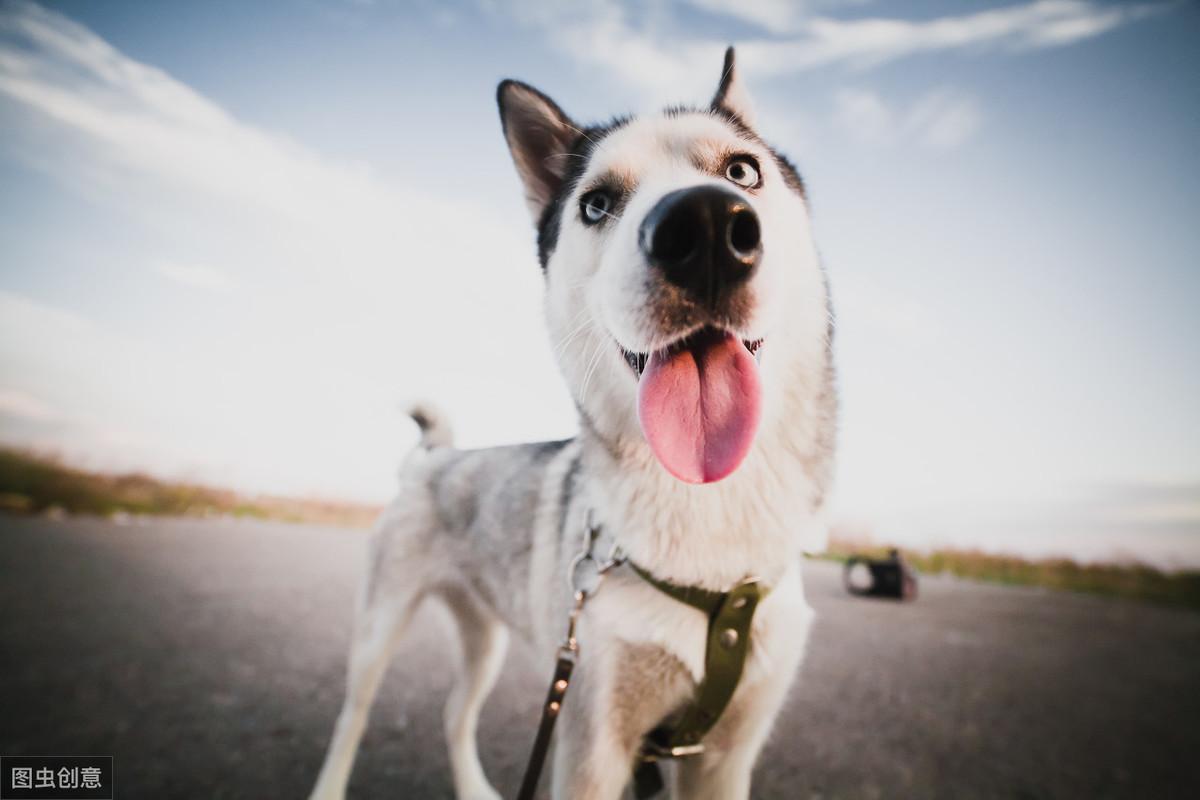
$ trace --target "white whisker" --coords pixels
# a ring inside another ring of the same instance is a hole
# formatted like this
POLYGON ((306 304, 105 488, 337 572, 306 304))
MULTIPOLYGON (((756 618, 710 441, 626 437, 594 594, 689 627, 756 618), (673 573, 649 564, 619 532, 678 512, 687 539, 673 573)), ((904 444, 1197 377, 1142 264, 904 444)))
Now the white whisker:
POLYGON ((575 131, 594 146, 598 147, 599 143, 590 137, 587 132, 573 125, 568 124, 567 127, 575 131))
POLYGON ((593 208, 601 213, 606 216, 618 221, 622 218, 623 215, 615 215, 609 212, 602 209, 597 208, 593 206, 593 208))
MULTIPOLYGON (((584 331, 590 326, 594 325, 594 320, 589 314, 586 319, 561 339, 554 349, 555 356, 561 356, 568 344, 584 331)), ((580 314, 586 313, 586 306, 575 318, 577 320, 580 314)))
POLYGON ((597 345, 592 356, 582 384, 580 392, 580 402, 582 406, 586 401, 587 391, 592 377, 601 360, 604 348, 607 343, 607 339, 604 336, 598 337, 597 345))
POLYGON ((560 153, 552 153, 546 156, 543 160, 543 162, 548 161, 553 158, 577 158, 586 160, 589 157, 583 154, 566 152, 560 153))

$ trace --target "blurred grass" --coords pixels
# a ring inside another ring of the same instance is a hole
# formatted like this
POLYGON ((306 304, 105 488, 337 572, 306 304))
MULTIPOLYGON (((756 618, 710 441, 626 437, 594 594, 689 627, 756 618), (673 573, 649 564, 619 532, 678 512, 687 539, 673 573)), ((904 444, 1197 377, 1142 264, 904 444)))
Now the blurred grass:
MULTIPOLYGON (((1019 557, 990 554, 975 550, 942 549, 927 553, 901 549, 902 556, 922 574, 946 574, 969 579, 1008 585, 1037 586, 1052 589, 1118 597, 1155 604, 1200 610, 1200 571, 1165 572, 1143 564, 1081 564, 1069 559, 1028 560, 1019 557)), ((871 558, 884 558, 891 548, 867 546, 832 539, 823 557, 842 562, 852 555, 864 555, 871 558)))
MULTIPOLYGON (((111 516, 122 514, 192 516, 228 516, 368 528, 378 515, 380 508, 344 502, 259 495, 250 496, 192 483, 165 481, 140 473, 110 475, 72 467, 52 456, 0 447, 0 511, 32 514, 54 512, 111 516)), ((1145 565, 1082 564, 1066 559, 1030 560, 969 550, 942 549, 929 553, 905 550, 902 555, 923 574, 944 574, 1001 584, 1034 586, 1103 595, 1200 610, 1200 571, 1164 572, 1145 565)), ((883 558, 889 548, 866 546, 834 538, 823 557, 843 562, 853 554, 883 558)))
POLYGON ((380 509, 372 506, 314 499, 301 499, 262 495, 243 495, 232 491, 195 484, 162 480, 140 473, 109 475, 68 466, 55 457, 16 449, 0 448, 0 510, 31 514, 61 511, 74 514, 117 515, 121 514, 203 516, 221 515, 358 527, 366 527, 372 524, 380 509))

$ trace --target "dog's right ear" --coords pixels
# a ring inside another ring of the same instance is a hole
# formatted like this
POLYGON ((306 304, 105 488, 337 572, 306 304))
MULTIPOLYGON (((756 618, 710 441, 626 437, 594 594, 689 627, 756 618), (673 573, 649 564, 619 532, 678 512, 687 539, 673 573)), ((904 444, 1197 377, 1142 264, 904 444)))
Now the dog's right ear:
POLYGON ((740 70, 735 67, 735 47, 729 46, 725 53, 722 75, 717 91, 711 102, 711 107, 714 111, 722 110, 734 115, 746 126, 753 127, 755 123, 754 106, 742 80, 740 70))
POLYGON ((498 86, 497 97, 503 131, 519 175, 524 185, 527 203, 536 225, 540 220, 544 210, 561 186, 568 167, 570 147, 580 135, 580 130, 554 101, 534 88, 518 81, 505 80, 498 86))

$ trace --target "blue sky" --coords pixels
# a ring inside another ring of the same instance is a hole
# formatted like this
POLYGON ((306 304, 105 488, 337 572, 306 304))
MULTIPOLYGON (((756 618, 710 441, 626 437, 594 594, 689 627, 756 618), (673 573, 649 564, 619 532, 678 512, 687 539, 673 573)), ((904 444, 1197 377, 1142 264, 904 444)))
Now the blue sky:
POLYGON ((413 434, 398 411, 409 398, 430 397, 450 410, 465 446, 569 435, 575 422, 545 341, 531 231, 500 133, 492 96, 498 79, 519 76, 544 89, 582 120, 679 101, 704 101, 714 88, 724 44, 736 43, 766 138, 794 157, 810 187, 816 235, 834 287, 844 412, 835 519, 844 530, 912 543, 1200 564, 1199 227, 1200 11, 1195 4, 1041 0, 992 4, 692 0, 631 4, 308 2, 280 4, 3 3, 0 21, 0 437, 103 467, 134 467, 257 490, 382 499, 392 490, 396 462, 413 434))

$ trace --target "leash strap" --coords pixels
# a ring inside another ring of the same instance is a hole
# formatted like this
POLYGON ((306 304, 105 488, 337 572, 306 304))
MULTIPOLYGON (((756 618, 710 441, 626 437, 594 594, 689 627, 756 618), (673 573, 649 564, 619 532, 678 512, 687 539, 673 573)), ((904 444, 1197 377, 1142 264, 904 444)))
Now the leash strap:
POLYGON ((694 587, 682 587, 660 580, 631 562, 628 562, 637 574, 649 583, 673 598, 705 613, 708 618, 704 675, 693 699, 675 723, 662 725, 650 733, 644 742, 634 774, 635 794, 639 800, 652 797, 662 790, 663 784, 657 761, 700 754, 704 751, 702 740, 717 722, 732 698, 740 680, 749 650, 752 621, 758 605, 769 592, 757 579, 747 579, 726 593, 714 592, 694 587))
POLYGON ((551 741, 553 732, 570 680, 575 663, 574 651, 560 651, 551 683, 543 708, 541 720, 520 789, 517 796, 518 800, 533 800, 551 741))

